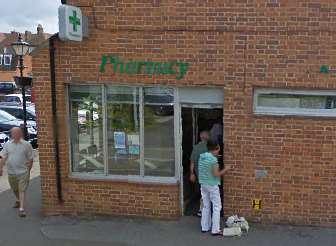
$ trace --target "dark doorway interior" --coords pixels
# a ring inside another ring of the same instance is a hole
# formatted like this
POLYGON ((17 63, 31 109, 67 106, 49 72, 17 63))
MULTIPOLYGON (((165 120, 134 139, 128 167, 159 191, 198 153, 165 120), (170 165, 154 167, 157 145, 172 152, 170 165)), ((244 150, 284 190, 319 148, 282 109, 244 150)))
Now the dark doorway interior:
MULTIPOLYGON (((199 133, 204 130, 212 131, 211 130, 216 123, 222 132, 222 128, 223 110, 220 108, 201 108, 183 107, 181 112, 182 114, 182 154, 183 176, 183 193, 184 215, 194 215, 198 212, 200 205, 200 196, 199 185, 189 182, 190 170, 189 171, 190 164, 190 157, 192 152, 193 146, 199 142, 199 133)), ((221 151, 223 145, 222 136, 218 138, 221 146, 221 151)), ((222 158, 220 158, 219 162, 221 166, 223 164, 222 158)))

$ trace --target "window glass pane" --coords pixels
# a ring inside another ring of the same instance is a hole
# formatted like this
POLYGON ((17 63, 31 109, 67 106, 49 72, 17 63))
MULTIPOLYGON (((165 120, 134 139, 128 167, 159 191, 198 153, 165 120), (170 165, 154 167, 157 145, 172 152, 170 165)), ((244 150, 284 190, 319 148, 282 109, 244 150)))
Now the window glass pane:
POLYGON ((152 87, 148 87, 144 89, 144 100, 145 104, 149 105, 153 104, 154 105, 173 105, 174 101, 174 90, 171 88, 164 88, 152 87))
POLYGON ((258 106, 269 107, 273 107, 292 108, 298 108, 300 105, 300 99, 296 97, 284 95, 269 95, 265 94, 267 95, 259 95, 258 100, 258 106))
POLYGON ((107 121, 108 143, 108 168, 109 174, 122 175, 140 175, 140 135, 139 104, 139 89, 134 87, 114 86, 107 86, 107 121))
POLYGON ((325 109, 326 107, 326 103, 327 97, 321 96, 301 96, 300 99, 300 108, 315 109, 325 109))
POLYGON ((260 94, 258 98, 258 106, 267 107, 291 108, 312 109, 326 109, 335 107, 333 101, 335 101, 336 97, 325 96, 313 95, 303 95, 271 94, 260 94))
POLYGON ((12 55, 4 55, 4 65, 11 65, 11 63, 12 55))
POLYGON ((93 174, 100 174, 104 173, 103 142, 102 113, 102 86, 71 86, 69 90, 71 123, 71 135, 72 169, 73 172, 81 172, 93 174))
POLYGON ((173 89, 161 88, 144 88, 144 149, 144 166, 145 176, 152 176, 171 177, 175 176, 175 164, 174 141, 174 109, 173 104, 174 98, 173 89))
POLYGON ((291 91, 279 90, 256 89, 254 95, 258 98, 255 98, 255 103, 254 108, 255 112, 260 114, 281 115, 294 115, 317 116, 336 117, 336 92, 332 91, 299 91, 295 90, 291 91))

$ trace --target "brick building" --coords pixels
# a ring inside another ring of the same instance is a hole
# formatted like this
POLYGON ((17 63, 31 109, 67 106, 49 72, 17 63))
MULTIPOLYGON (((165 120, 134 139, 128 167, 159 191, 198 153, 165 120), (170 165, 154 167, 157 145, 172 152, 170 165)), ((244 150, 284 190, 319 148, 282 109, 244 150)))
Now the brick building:
POLYGON ((224 214, 229 215, 238 213, 251 221, 336 226, 336 129, 335 118, 336 114, 335 47, 336 2, 331 0, 287 1, 276 0, 208 1, 162 1, 158 0, 138 1, 96 1, 70 0, 66 4, 79 6, 89 21, 89 37, 80 42, 61 42, 55 35, 50 42, 51 47, 44 47, 35 52, 33 63, 34 84, 39 92, 36 101, 38 121, 43 205, 45 214, 105 214, 176 219, 184 213, 188 195, 188 156, 200 130, 210 129, 216 122, 223 126, 224 163, 232 165, 233 169, 224 179, 224 214), (261 199, 261 210, 252 207, 254 199, 261 199), (56 96, 54 102, 52 95, 54 84, 56 96))
MULTIPOLYGON (((11 47, 11 44, 16 41, 17 41, 19 33, 15 31, 10 32, 12 33, 0 33, 0 82, 14 82, 13 76, 19 75, 19 71, 16 67, 18 62, 14 52, 11 47)), ((22 35, 24 41, 28 42, 31 46, 30 50, 33 50, 43 42, 47 40, 50 36, 50 34, 44 33, 43 28, 40 24, 37 28, 36 34, 33 34, 29 31, 25 31, 22 35)), ((27 68, 24 72, 24 76, 31 76, 32 64, 31 57, 28 53, 24 59, 24 64, 27 68)))

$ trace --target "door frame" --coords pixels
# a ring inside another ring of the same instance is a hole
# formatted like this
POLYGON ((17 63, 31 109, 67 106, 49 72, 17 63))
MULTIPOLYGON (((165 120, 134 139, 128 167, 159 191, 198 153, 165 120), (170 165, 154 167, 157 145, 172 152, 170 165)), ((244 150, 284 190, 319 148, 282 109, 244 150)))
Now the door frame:
MULTIPOLYGON (((184 108, 201 109, 222 109, 223 114, 224 116, 224 105, 222 104, 215 104, 205 103, 201 104, 197 103, 186 103, 176 102, 176 109, 175 107, 177 113, 176 122, 174 123, 178 123, 179 127, 175 127, 178 128, 176 133, 175 131, 176 137, 177 135, 176 141, 178 148, 176 148, 176 156, 179 162, 179 175, 178 175, 180 183, 180 210, 181 216, 184 216, 184 194, 183 165, 182 160, 183 162, 183 154, 182 143, 183 139, 182 120, 182 109, 184 108)), ((224 122, 223 125, 224 127, 224 122)))

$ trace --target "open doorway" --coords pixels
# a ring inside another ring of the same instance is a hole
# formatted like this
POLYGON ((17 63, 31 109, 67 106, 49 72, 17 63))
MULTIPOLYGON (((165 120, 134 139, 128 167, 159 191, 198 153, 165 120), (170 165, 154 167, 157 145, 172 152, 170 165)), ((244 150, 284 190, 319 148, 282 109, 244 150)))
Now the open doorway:
MULTIPOLYGON (((223 110, 221 107, 217 107, 213 105, 202 105, 202 107, 185 106, 181 108, 182 126, 182 154, 183 176, 183 215, 196 215, 200 208, 200 197, 201 199, 200 188, 198 182, 193 183, 189 181, 190 173, 190 157, 192 153, 193 146, 200 142, 200 132, 205 131, 209 131, 210 138, 218 140, 221 147, 221 153, 223 150, 223 110)), ((220 168, 222 168, 223 159, 222 161, 223 152, 222 152, 219 160, 220 168)), ((221 187, 221 194, 223 189, 221 187)))

